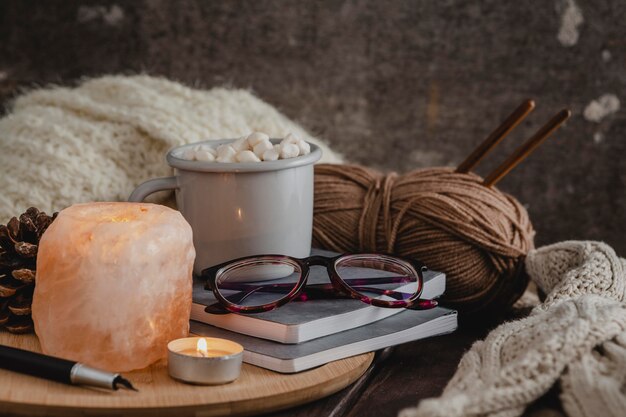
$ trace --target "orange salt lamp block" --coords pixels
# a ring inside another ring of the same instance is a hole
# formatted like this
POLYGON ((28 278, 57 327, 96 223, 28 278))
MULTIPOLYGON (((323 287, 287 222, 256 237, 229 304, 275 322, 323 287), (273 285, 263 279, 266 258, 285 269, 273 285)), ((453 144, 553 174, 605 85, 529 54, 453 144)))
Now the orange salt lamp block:
POLYGON ((110 371, 121 372, 143 368, 167 356, 167 343, 171 340, 187 336, 192 298, 192 270, 195 257, 191 228, 179 212, 163 206, 144 203, 91 203, 71 206, 61 212, 42 237, 38 251, 36 284, 32 307, 35 330, 44 353, 80 362, 110 371))

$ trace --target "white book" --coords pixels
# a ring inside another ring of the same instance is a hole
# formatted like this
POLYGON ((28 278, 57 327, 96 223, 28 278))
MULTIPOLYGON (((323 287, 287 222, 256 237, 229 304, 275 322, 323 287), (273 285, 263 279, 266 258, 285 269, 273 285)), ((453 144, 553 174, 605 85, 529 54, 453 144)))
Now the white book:
MULTIPOLYGON (((205 311, 206 307, 217 302, 212 291, 203 289, 205 282, 195 276, 193 288, 193 301, 191 313, 191 319, 243 334, 289 344, 300 343, 369 324, 402 312, 405 309, 375 307, 354 299, 318 299, 306 301, 293 301, 272 311, 254 314, 212 314, 205 311)), ((424 274, 424 288, 421 297, 427 299, 439 298, 445 291, 445 274, 428 270, 424 274)), ((320 267, 311 267, 308 283, 313 284, 329 282, 326 270, 320 267)), ((332 252, 314 250, 314 253, 334 256, 332 252)))
POLYGON ((451 332, 457 329, 457 312, 443 307, 437 307, 433 309, 420 311, 406 310, 392 316, 361 327, 298 344, 283 344, 249 336, 193 321, 191 323, 191 332, 200 336, 224 338, 240 343, 244 348, 243 362, 283 373, 291 373, 303 371, 336 360, 404 343, 451 332))

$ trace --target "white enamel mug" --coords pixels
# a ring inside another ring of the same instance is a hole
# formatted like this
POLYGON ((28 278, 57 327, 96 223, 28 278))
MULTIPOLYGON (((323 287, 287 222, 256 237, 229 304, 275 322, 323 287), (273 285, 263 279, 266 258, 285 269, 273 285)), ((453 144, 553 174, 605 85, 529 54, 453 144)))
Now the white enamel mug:
MULTIPOLYGON (((194 273, 198 274, 205 268, 243 256, 265 254, 282 254, 297 257, 308 256, 311 248, 313 213, 314 164, 322 157, 321 149, 312 143, 310 154, 284 160, 242 163, 226 163, 184 160, 180 155, 188 148, 203 144, 214 146, 232 142, 236 139, 223 139, 185 145, 170 150, 166 158, 169 165, 175 169, 175 176, 149 180, 138 186, 129 197, 129 201, 140 202, 154 192, 165 190, 175 190, 177 206, 192 228, 196 257, 194 273)), ((273 138, 273 144, 281 142, 273 138)))

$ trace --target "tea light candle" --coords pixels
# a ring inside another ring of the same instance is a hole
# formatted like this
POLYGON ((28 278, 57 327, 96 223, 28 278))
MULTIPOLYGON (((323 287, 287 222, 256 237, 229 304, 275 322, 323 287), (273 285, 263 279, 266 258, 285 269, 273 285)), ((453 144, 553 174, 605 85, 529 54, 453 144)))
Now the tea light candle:
POLYGON ((243 355, 243 347, 238 343, 225 339, 197 337, 189 337, 171 341, 168 345, 168 370, 171 377, 181 381, 195 384, 210 385, 222 384, 231 382, 238 378, 240 374, 243 355))

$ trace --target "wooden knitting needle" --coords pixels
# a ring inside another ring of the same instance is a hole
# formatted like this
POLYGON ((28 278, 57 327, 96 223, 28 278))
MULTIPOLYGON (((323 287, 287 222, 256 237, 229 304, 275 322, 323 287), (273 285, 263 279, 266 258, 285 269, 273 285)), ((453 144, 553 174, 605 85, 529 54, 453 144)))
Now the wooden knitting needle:
POLYGON ((507 119, 490 134, 457 168, 455 172, 462 173, 466 173, 470 171, 493 149, 535 108, 535 102, 529 99, 520 104, 514 112, 509 115, 507 119))
POLYGON ((570 109, 564 109, 557 114, 547 123, 543 126, 527 141, 523 144, 499 166, 484 179, 483 185, 489 187, 495 184, 527 157, 562 125, 571 115, 570 109))

